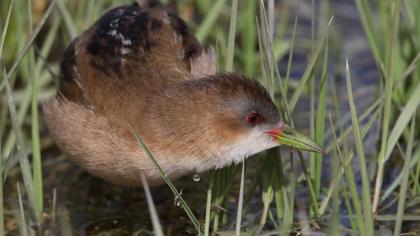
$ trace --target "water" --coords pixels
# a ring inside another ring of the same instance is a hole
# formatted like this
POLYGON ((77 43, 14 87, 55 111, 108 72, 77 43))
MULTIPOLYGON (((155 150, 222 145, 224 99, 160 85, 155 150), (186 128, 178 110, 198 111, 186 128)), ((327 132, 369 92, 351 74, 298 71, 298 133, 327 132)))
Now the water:
POLYGON ((179 195, 174 198, 174 205, 178 207, 181 207, 182 202, 181 199, 183 191, 182 189, 179 193, 179 195))
POLYGON ((193 181, 195 182, 199 182, 200 180, 200 175, 196 174, 193 176, 193 181))

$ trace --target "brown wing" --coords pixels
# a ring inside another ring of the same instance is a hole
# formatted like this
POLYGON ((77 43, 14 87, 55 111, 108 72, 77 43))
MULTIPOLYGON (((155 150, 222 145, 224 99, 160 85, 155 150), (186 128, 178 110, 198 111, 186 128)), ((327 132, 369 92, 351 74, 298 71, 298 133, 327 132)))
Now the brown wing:
POLYGON ((102 104, 104 99, 108 99, 110 95, 121 94, 124 100, 137 94, 140 89, 145 100, 148 93, 156 93, 155 90, 174 80, 187 80, 215 73, 215 62, 214 50, 205 51, 193 34, 189 30, 185 22, 176 15, 166 9, 156 1, 147 1, 147 6, 144 2, 141 8, 136 4, 129 6, 115 8, 107 12, 98 20, 96 24, 84 33, 67 48, 61 66, 60 93, 70 100, 94 106, 102 104))

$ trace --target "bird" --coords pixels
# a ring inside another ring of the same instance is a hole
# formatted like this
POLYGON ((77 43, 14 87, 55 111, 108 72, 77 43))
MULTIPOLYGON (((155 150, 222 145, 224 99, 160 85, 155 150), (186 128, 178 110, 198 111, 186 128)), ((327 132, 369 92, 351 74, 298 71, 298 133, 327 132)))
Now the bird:
POLYGON ((240 73, 216 73, 216 58, 214 49, 203 47, 180 17, 158 1, 140 0, 132 5, 117 7, 107 11, 93 25, 72 41, 65 50, 60 67, 60 75, 57 95, 42 105, 45 123, 52 137, 58 146, 69 159, 90 173, 113 184, 124 186, 142 186, 140 174, 145 176, 150 186, 165 184, 163 176, 135 139, 133 132, 139 135, 166 176, 174 180, 190 173, 199 173, 241 162, 255 154, 285 144, 295 148, 313 152, 322 152, 322 147, 310 138, 300 134, 283 121, 276 106, 267 91, 258 81, 240 73))

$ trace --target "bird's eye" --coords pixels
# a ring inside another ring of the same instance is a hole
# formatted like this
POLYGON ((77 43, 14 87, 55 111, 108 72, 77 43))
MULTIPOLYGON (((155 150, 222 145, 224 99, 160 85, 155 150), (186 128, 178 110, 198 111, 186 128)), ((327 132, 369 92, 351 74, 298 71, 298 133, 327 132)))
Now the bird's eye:
POLYGON ((253 112, 248 113, 246 117, 247 122, 252 126, 254 126, 260 123, 261 122, 261 118, 260 114, 257 113, 253 111, 253 112))

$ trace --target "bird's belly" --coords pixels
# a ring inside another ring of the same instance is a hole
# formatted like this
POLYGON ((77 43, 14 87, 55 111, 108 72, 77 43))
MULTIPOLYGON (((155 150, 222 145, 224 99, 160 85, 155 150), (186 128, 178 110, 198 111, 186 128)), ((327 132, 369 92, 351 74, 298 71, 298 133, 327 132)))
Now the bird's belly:
MULTIPOLYGON (((162 176, 157 170, 152 170, 146 171, 139 168, 131 168, 128 170, 117 170, 112 173, 108 171, 96 168, 85 168, 88 172, 95 176, 103 179, 111 183, 122 186, 136 187, 143 186, 139 175, 143 174, 146 178, 147 182, 149 186, 157 186, 165 184, 164 178, 162 176)), ((178 176, 169 176, 170 179, 174 179, 178 178, 178 176)))
MULTIPOLYGON (((99 116, 85 107, 69 101, 59 101, 54 99, 43 105, 43 110, 47 126, 50 132, 60 149, 74 162, 79 165, 92 174, 112 183, 125 186, 141 186, 140 173, 144 174, 149 184, 153 186, 164 184, 162 175, 142 149, 136 145, 134 138, 130 138, 119 135, 115 128, 110 126, 104 117, 99 116)), ((172 179, 177 178, 189 172, 178 170, 172 171, 170 162, 175 158, 163 158, 158 160, 162 169, 172 179)))

